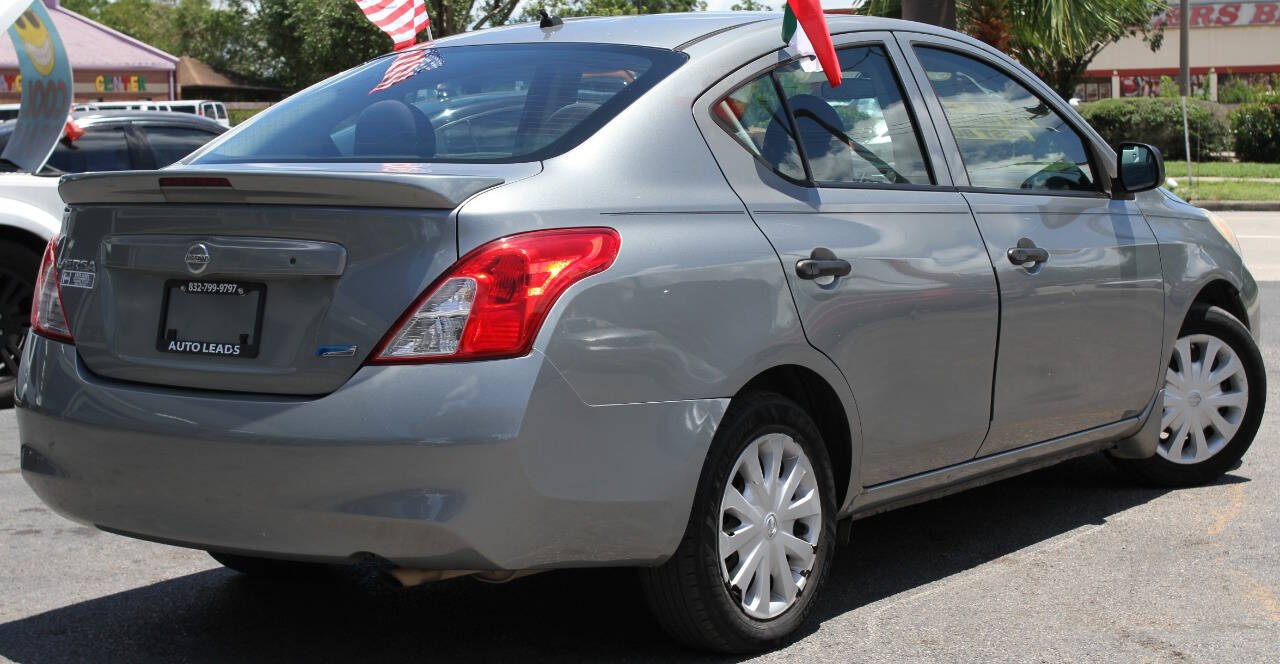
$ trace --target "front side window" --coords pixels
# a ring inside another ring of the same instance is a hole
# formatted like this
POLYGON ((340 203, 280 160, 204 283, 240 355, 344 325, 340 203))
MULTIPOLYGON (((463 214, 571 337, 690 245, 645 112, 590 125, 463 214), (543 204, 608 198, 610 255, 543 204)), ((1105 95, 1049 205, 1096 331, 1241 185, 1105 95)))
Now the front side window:
POLYGON ((932 183, 915 126, 885 50, 877 45, 841 49, 838 53, 844 83, 833 89, 820 71, 806 71, 800 62, 792 62, 736 90, 716 107, 717 120, 749 150, 782 174, 799 180, 807 163, 809 177, 818 185, 862 184, 867 185, 926 185, 932 183), (785 104, 777 103, 777 88, 785 94, 785 104))
POLYGON ((1088 153, 1080 136, 1054 109, 1013 78, 992 67, 973 58, 940 48, 917 47, 915 51, 941 104, 956 141, 972 186, 985 188, 1054 191, 1097 191, 1088 153))
POLYGON ((297 94, 267 110, 192 161, 198 164, 258 162, 457 162, 494 163, 543 160, 562 153, 581 142, 687 59, 684 54, 665 49, 591 43, 535 43, 440 47, 419 46, 366 64, 297 94))

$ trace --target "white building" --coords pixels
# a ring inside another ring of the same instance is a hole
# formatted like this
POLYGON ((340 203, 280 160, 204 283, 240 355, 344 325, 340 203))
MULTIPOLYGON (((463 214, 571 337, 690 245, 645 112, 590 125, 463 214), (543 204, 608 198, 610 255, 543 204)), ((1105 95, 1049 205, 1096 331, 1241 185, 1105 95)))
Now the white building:
MULTIPOLYGON (((1195 91, 1208 91, 1211 99, 1217 99, 1218 89, 1229 80, 1239 77, 1253 83, 1280 74, 1280 1, 1224 2, 1209 0, 1190 0, 1190 49, 1192 86, 1195 91)), ((1154 53, 1140 36, 1125 38, 1103 50, 1086 71, 1086 82, 1077 88, 1077 96, 1084 100, 1104 98, 1158 95, 1161 75, 1177 78, 1179 71, 1179 31, 1180 17, 1176 0, 1171 0, 1175 7, 1161 20, 1165 23, 1164 44, 1154 53)))

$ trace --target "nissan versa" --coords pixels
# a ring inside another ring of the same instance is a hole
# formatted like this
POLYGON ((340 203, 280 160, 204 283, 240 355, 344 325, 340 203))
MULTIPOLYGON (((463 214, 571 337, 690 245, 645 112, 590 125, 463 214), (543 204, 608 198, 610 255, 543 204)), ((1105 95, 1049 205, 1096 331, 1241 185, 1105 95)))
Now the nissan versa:
POLYGON ((1257 432, 1265 398, 1257 287, 1227 226, 1164 191, 1161 155, 1146 144, 1109 145, 1046 85, 1010 58, 964 35, 910 22, 830 16, 844 83, 838 86, 781 44, 779 15, 733 12, 571 20, 547 28, 526 24, 468 33, 371 61, 293 96, 164 170, 64 176, 65 221, 44 256, 16 393, 23 477, 58 512, 111 533, 202 549, 239 572, 282 575, 316 563, 374 560, 407 582, 466 575, 497 580, 548 568, 635 566, 658 621, 681 641, 735 653, 774 646, 806 620, 850 520, 1101 449, 1140 481, 1178 487, 1210 482, 1238 462, 1257 432))

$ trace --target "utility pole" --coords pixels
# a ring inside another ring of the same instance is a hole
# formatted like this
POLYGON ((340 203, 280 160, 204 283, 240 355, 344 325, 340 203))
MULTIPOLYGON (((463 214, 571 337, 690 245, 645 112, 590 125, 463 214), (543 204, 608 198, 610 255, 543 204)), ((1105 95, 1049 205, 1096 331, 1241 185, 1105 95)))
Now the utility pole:
POLYGON ((1193 185, 1192 174, 1192 156, 1190 152, 1189 129, 1187 107, 1187 98, 1191 93, 1190 72, 1189 33, 1190 21, 1189 0, 1180 0, 1180 72, 1179 85, 1181 89, 1181 101, 1184 130, 1184 149, 1187 166, 1187 184, 1189 188, 1193 185))
POLYGON ((1189 36, 1190 19, 1189 0, 1180 0, 1180 74, 1179 83, 1183 97, 1191 95, 1190 75, 1189 36))

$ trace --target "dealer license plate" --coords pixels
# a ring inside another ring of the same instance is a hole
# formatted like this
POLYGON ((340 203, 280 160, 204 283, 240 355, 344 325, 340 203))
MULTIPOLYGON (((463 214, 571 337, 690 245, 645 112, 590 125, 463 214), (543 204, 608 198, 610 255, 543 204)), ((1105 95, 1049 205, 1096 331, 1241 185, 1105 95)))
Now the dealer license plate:
POLYGON ((205 281, 173 279, 165 282, 157 348, 161 352, 244 358, 254 358, 258 355, 266 291, 265 284, 228 281, 205 281))

